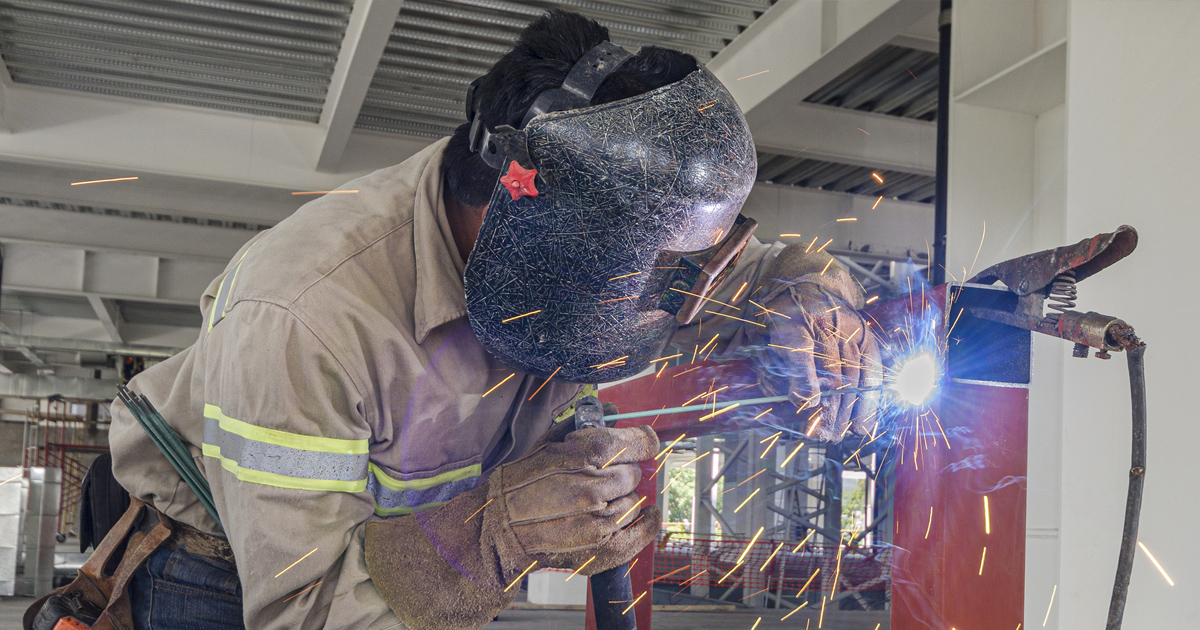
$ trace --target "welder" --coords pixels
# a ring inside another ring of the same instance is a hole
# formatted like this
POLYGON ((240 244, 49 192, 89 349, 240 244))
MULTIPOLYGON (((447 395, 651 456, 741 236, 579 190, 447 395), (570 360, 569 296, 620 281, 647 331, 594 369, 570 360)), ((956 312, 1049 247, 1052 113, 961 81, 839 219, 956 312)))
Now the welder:
POLYGON ((819 438, 837 440, 848 432, 865 433, 877 402, 869 391, 821 398, 821 391, 879 385, 879 354, 870 327, 855 312, 862 299, 851 278, 826 252, 753 240, 739 211, 756 178, 755 147, 742 114, 722 84, 690 55, 651 46, 632 54, 609 42, 607 29, 576 14, 552 11, 525 28, 515 45, 467 94, 468 122, 401 164, 375 172, 307 205, 245 245, 200 299, 205 321, 196 345, 135 377, 129 387, 153 403, 190 450, 210 488, 220 523, 213 519, 122 403, 115 403, 111 441, 115 474, 122 485, 172 523, 173 534, 136 572, 129 588, 134 628, 474 628, 489 622, 517 596, 514 584, 531 566, 579 569, 589 575, 624 563, 657 535, 662 517, 657 507, 637 507, 638 461, 654 458, 660 446, 651 429, 573 428, 573 403, 607 382, 640 373, 672 343, 688 352, 718 334, 720 351, 760 344, 764 387, 790 396, 819 438))

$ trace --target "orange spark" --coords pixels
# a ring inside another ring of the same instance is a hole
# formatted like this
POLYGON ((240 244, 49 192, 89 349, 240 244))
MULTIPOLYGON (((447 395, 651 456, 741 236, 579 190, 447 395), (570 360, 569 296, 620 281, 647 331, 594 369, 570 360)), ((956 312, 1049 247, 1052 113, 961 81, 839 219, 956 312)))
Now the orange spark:
POLYGON ((741 318, 705 309, 705 312, 735 320, 754 325, 761 327, 766 328, 766 325, 741 318))
POLYGON ((763 469, 739 483, 735 487, 739 487, 763 473, 766 472, 766 469, 763 469))
POLYGON ((792 615, 809 604, 809 602, 805 601, 790 612, 781 619, 782 622, 792 615))
POLYGON ((641 497, 629 510, 616 520, 618 523, 630 514, 635 510, 645 501, 646 497, 641 497))
POLYGON ((747 286, 749 281, 744 281, 730 301, 735 302, 747 286))
POLYGON ((650 361, 651 364, 662 361, 665 361, 682 356, 682 353, 677 353, 672 355, 655 359, 650 361))
POLYGON ((882 201, 883 197, 884 196, 880 195, 874 204, 871 209, 874 211, 881 201, 882 201))
POLYGON ((1048 621, 1048 618, 1052 609, 1054 598, 1056 593, 1057 585, 1054 585, 1047 612, 1043 622, 1043 627, 1045 627, 1048 621))
POLYGON ((292 192, 291 195, 313 195, 336 194, 355 194, 359 192, 358 190, 329 190, 327 191, 308 191, 292 192))
POLYGON ((711 454, 711 450, 687 462, 679 467, 681 468, 685 467, 697 461, 702 458, 711 454))
POLYGON ((861 131, 865 134, 870 135, 869 132, 868 132, 861 128, 859 128, 857 129, 861 131))
POLYGON ((821 569, 818 567, 797 593, 796 597, 799 597, 807 588, 812 582, 821 569))
POLYGON ((802 450, 804 446, 804 442, 800 442, 794 451, 789 455, 785 459, 782 463, 781 467, 785 466, 792 458, 802 450))
POLYGON ((494 500, 490 498, 485 504, 475 511, 468 519, 464 520, 464 524, 470 521, 476 515, 484 509, 489 504, 494 500))
POLYGON ((703 301, 711 301, 730 308, 739 309, 736 306, 722 302, 706 296, 700 295, 683 290, 670 287, 669 289, 680 293, 699 298, 703 301))
POLYGON ((831 238, 815 251, 818 253, 825 249, 832 241, 833 239, 831 238))
POLYGON ((773 406, 755 416, 753 419, 756 420, 773 410, 773 406))
POLYGON ((732 569, 719 580, 718 581, 718 585, 722 582, 727 578, 735 571, 742 566, 743 562, 739 560, 732 569))
POLYGON ((590 366, 588 367, 595 368, 602 368, 615 366, 617 363, 623 364, 630 355, 624 355, 624 356, 599 364, 590 366))
POLYGON ((734 404, 704 416, 698 419, 698 422, 702 422, 722 414, 728 411, 738 407, 741 403, 734 403, 734 404))
POLYGON ((878 181, 880 183, 884 183, 884 179, 878 173, 874 172, 872 172, 872 177, 878 181))
POLYGON ((609 278, 609 281, 613 281, 619 279, 639 275, 644 272, 639 271, 617 276, 615 277, 609 278))
POLYGON ((880 296, 876 295, 866 300, 865 304, 870 304, 878 300, 880 296))
POLYGON ((624 447, 619 451, 603 465, 599 468, 601 469, 605 468, 624 452, 627 450, 627 447, 624 447))
POLYGON ((835 221, 837 222, 853 222, 857 220, 855 217, 850 217, 848 218, 840 218, 835 221))
POLYGON ((986 555, 987 547, 985 546, 982 553, 980 566, 978 575, 982 576, 982 572, 984 567, 984 563, 986 559, 986 555))
POLYGON ((614 298, 600 301, 599 304, 609 303, 611 302, 627 300, 632 299, 639 297, 638 295, 634 295, 630 296, 622 297, 618 298, 614 298))
POLYGON ((1153 555, 1149 551, 1143 543, 1139 539, 1138 545, 1151 561, 1169 584, 1174 587, 1174 583, 1165 570, 1153 555))
POLYGON ((763 532, 765 528, 761 526, 753 537, 747 547, 738 558, 737 563, 738 565, 742 564, 745 557, 757 540, 758 538, 763 532))
POLYGON ((930 509, 929 519, 926 532, 924 538, 928 539, 931 528, 933 512, 933 506, 931 506, 930 509))
POLYGON ((628 576, 639 559, 635 558, 629 565, 629 566, 626 573, 623 577, 628 577, 628 576))
POLYGON ((755 488, 753 492, 736 508, 735 507, 734 513, 736 513, 750 501, 762 488, 755 488))
POLYGON ((597 557, 593 556, 586 561, 569 576, 565 581, 569 581, 573 577, 578 574, 585 567, 597 557))
POLYGON ((780 234, 780 238, 797 238, 801 237, 801 233, 783 233, 785 234, 780 234))
POLYGON ((113 182, 137 180, 139 178, 135 176, 133 177, 126 177, 106 179, 72 182, 71 186, 113 182))
POLYGON ((506 323, 542 312, 542 309, 538 309, 527 313, 515 316, 502 320, 502 323, 506 323))
POLYGON ((646 594, 649 591, 645 591, 635 599, 627 608, 623 610, 621 614, 624 615, 630 611, 646 594))
POLYGON ((528 399, 530 402, 550 380, 560 371, 562 366, 559 366, 535 391, 528 399))
POLYGON ((656 459, 663 456, 663 455, 684 437, 686 433, 682 434, 672 442, 658 454, 655 458, 656 459))
POLYGON ((760 458, 761 459, 765 458, 765 456, 771 452, 779 438, 778 434, 771 439, 771 441, 764 450, 760 458))
POLYGON ((304 593, 321 584, 324 581, 322 580, 298 592, 284 600, 283 599, 284 603, 304 593))
POLYGON ((984 498, 985 525, 985 534, 990 535, 990 513, 988 496, 984 495, 983 500, 984 498))
MULTIPOLYGON (((704 366, 698 366, 691 368, 682 372, 673 375, 673 378, 678 378, 678 377, 691 372, 702 368, 704 366)), ((665 363, 664 366, 665 368, 665 363)))
MULTIPOLYGON (((791 551, 794 553, 800 549, 813 535, 815 532, 815 530, 810 530, 808 535, 791 551)), ((800 594, 798 592, 797 596, 800 594)), ((815 572, 814 575, 815 578, 815 572)))
POLYGON ((517 576, 512 583, 511 583, 503 590, 506 592, 511 589, 513 585, 519 583, 522 578, 537 564, 537 560, 534 560, 534 562, 517 576))
POLYGON ((318 548, 314 548, 313 550, 309 552, 277 574, 273 577, 277 578, 291 568, 314 553, 318 548))
POLYGON ((766 567, 779 551, 782 547, 784 543, 780 542, 776 548, 768 557, 762 566, 759 570, 760 572, 765 571, 766 567))
MULTIPOLYGON (((756 619, 756 620, 750 629, 751 630, 756 630, 756 629, 761 621, 762 617, 761 616, 756 619)), ((764 589, 762 590, 766 590, 768 589, 764 589)), ((761 592, 763 591, 758 591, 761 592)), ((742 598, 745 599, 747 598, 742 598)))
POLYGON ((515 371, 487 391, 481 397, 485 397, 501 386, 509 380, 515 376, 515 371))
POLYGON ((747 78, 760 75, 769 72, 769 70, 765 70, 758 72, 738 78, 737 81, 747 78))

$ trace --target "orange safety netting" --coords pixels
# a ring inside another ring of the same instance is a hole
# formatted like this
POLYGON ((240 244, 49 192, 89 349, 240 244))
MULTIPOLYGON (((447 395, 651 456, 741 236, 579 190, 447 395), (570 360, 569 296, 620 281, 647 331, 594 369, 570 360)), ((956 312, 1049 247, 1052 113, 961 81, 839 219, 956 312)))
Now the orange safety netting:
POLYGON ((655 585, 706 586, 740 588, 753 592, 768 588, 788 597, 796 597, 802 588, 805 592, 832 593, 842 593, 854 591, 884 591, 891 579, 891 547, 837 547, 808 544, 801 546, 799 541, 758 540, 748 547, 751 540, 708 538, 666 533, 659 535, 655 554, 654 581, 655 585))

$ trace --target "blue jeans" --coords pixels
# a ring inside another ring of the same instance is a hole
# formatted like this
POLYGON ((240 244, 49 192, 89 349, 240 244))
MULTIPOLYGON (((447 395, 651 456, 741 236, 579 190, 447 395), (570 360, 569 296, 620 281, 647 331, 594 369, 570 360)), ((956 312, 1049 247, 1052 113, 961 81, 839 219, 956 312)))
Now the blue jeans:
POLYGON ((234 566, 217 560, 191 554, 181 549, 173 550, 159 547, 135 573, 129 585, 134 626, 135 630, 244 630, 240 581, 234 566))

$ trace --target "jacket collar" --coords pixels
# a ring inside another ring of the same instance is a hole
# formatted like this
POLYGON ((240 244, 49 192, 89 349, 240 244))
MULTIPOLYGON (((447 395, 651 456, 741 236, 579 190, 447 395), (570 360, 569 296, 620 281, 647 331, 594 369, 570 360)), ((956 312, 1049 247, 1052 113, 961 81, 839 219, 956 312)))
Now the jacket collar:
POLYGON ((441 164, 449 137, 434 143, 422 152, 417 168, 421 170, 413 201, 413 228, 416 281, 414 308, 415 340, 421 344, 431 330, 443 324, 466 315, 465 292, 463 278, 465 264, 458 252, 447 218, 443 195, 443 181, 441 175, 441 164))

